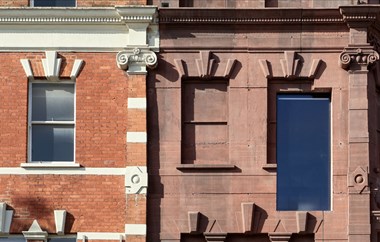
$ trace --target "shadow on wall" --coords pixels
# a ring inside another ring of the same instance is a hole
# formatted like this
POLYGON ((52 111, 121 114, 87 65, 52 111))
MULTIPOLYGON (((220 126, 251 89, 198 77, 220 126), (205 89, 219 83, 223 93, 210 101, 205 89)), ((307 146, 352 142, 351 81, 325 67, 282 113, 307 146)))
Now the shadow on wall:
MULTIPOLYGON (((164 195, 164 190, 159 173, 160 167, 160 144, 159 140, 160 134, 159 127, 158 106, 157 102, 156 83, 159 75, 164 76, 164 73, 157 73, 155 70, 148 73, 147 80, 147 110, 150 110, 147 113, 147 131, 149 139, 147 145, 148 163, 147 161, 148 177, 147 206, 147 237, 146 241, 160 241, 161 225, 161 200, 164 195)), ((159 54, 158 57, 159 67, 168 66, 167 63, 162 63, 163 59, 159 54)), ((174 69, 173 65, 171 68, 174 69)), ((162 68, 157 69, 161 70, 162 68)))
MULTIPOLYGON (((37 220, 42 230, 51 233, 56 233, 55 221, 54 216, 54 209, 59 210, 59 208, 54 208, 48 205, 48 202, 44 198, 37 196, 22 196, 15 194, 14 197, 14 201, 11 206, 7 204, 7 209, 11 209, 14 210, 14 213, 11 225, 10 233, 19 233, 23 231, 28 231, 34 220, 37 220)), ((69 233, 73 226, 75 220, 74 216, 70 213, 66 211, 66 216, 65 233, 69 233)))

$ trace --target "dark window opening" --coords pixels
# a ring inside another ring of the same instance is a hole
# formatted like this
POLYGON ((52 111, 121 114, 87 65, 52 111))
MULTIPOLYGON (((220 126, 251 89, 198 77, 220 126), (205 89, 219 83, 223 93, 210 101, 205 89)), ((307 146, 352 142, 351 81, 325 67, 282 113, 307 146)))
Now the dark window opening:
POLYGON ((31 6, 36 7, 75 7, 76 5, 76 0, 31 0, 31 6))

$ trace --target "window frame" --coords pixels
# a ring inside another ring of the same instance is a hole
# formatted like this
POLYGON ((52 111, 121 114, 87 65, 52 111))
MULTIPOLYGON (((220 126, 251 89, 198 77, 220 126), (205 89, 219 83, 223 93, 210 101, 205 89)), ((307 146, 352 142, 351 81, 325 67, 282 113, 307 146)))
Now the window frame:
POLYGON ((58 8, 62 8, 73 7, 77 7, 77 0, 73 0, 75 1, 75 6, 34 6, 34 4, 35 0, 30 0, 30 5, 29 3, 30 7, 34 7, 41 8, 39 7, 44 8, 52 8, 50 7, 58 8))
POLYGON ((286 91, 275 88, 275 100, 271 100, 275 103, 275 107, 276 139, 276 146, 275 153, 277 169, 276 176, 277 183, 276 188, 276 210, 279 211, 319 211, 328 212, 333 210, 333 146, 332 148, 333 142, 333 114, 332 95, 331 91, 302 91, 304 90, 296 91, 286 91), (329 149, 328 151, 329 155, 328 162, 329 176, 328 174, 329 180, 329 202, 328 209, 311 210, 295 209, 297 210, 287 209, 279 209, 278 198, 278 151, 277 147, 278 143, 278 119, 277 114, 278 116, 278 110, 277 103, 279 95, 311 95, 314 97, 329 97, 329 111, 328 109, 329 114, 328 118, 329 128, 329 145, 328 143, 329 149))
POLYGON ((56 82, 45 80, 32 80, 34 81, 29 81, 28 86, 28 156, 27 163, 22 165, 26 167, 30 166, 32 167, 41 165, 42 166, 77 166, 75 156, 76 158, 76 82, 71 80, 60 80, 56 82), (74 94, 74 98, 73 102, 74 106, 73 115, 73 121, 32 121, 32 100, 33 96, 32 89, 33 84, 39 84, 37 83, 43 84, 62 85, 69 84, 73 85, 74 94), (32 161, 32 130, 33 124, 40 125, 62 125, 73 126, 73 161, 32 161))

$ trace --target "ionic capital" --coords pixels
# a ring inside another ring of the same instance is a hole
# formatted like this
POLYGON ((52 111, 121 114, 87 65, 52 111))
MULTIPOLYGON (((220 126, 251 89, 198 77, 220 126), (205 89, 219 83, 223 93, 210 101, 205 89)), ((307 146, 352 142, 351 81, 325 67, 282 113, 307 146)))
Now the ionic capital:
POLYGON ((373 50, 371 46, 366 46, 364 47, 346 47, 339 57, 339 62, 340 66, 344 69, 349 69, 350 65, 354 65, 367 66, 373 63, 378 60, 379 60, 379 54, 374 50, 373 50))
POLYGON ((157 66, 157 57, 155 53, 147 48, 134 47, 136 48, 131 48, 127 50, 119 52, 116 57, 116 61, 119 68, 126 71, 129 74, 147 74, 146 67, 153 69, 157 66))

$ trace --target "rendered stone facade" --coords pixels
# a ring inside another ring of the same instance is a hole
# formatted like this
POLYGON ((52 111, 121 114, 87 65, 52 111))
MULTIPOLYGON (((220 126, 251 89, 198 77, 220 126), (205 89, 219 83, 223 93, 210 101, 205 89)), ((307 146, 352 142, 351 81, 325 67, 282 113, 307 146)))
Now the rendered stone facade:
POLYGON ((159 7, 160 51, 158 58, 158 68, 150 72, 148 83, 148 158, 149 162, 148 225, 148 241, 345 241, 378 241, 379 224, 378 189, 379 144, 378 133, 378 68, 379 8, 377 1, 197 1, 151 1, 159 7), (330 155, 331 208, 325 211, 303 209, 291 211, 277 211, 277 189, 276 98, 279 94, 321 94, 329 96, 331 128, 330 155))

